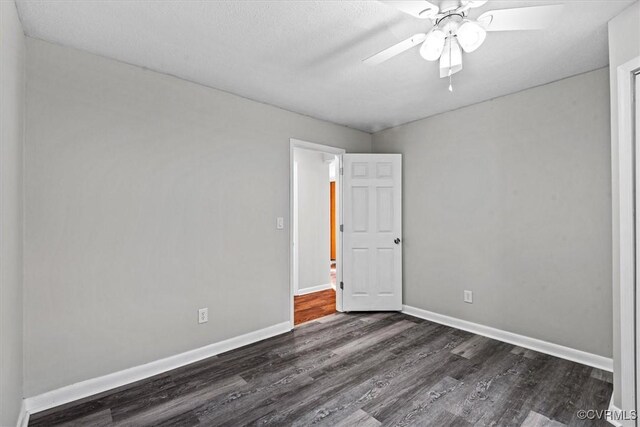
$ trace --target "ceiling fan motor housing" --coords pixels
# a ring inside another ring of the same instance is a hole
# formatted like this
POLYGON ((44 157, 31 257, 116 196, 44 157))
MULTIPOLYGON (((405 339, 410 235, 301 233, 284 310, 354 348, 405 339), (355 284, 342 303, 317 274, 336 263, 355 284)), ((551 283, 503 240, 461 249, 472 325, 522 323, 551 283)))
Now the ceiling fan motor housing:
POLYGON ((443 13, 456 10, 462 6, 462 2, 458 0, 445 0, 440 2, 440 12, 443 13))
POLYGON ((454 13, 455 14, 450 14, 438 20, 436 26, 441 30, 448 35, 454 35, 457 31, 464 18, 462 14, 454 13))

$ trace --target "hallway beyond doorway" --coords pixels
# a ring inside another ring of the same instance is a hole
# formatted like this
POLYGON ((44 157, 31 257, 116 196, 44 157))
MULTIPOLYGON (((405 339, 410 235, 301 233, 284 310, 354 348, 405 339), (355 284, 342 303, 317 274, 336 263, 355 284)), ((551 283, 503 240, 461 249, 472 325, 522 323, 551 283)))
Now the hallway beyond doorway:
POLYGON ((294 325, 297 325, 326 316, 331 314, 336 313, 336 302, 335 304, 336 292, 334 289, 329 289, 323 291, 315 292, 304 295, 294 297, 294 305, 295 309, 294 314, 294 325))

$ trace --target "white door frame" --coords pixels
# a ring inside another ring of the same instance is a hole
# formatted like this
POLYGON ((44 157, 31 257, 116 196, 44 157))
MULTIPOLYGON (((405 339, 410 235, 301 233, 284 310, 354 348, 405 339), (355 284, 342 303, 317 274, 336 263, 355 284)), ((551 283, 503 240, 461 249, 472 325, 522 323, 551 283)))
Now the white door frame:
POLYGON ((342 154, 346 153, 345 149, 290 138, 290 172, 289 195, 290 212, 289 213, 290 222, 289 227, 289 249, 290 271, 290 324, 292 329, 294 326, 294 275, 297 269, 294 265, 294 192, 293 184, 294 182, 294 149, 298 148, 336 155, 339 159, 338 167, 336 171, 336 188, 338 192, 336 199, 336 297, 336 309, 342 312, 342 292, 339 285, 342 280, 342 237, 339 228, 342 223, 342 177, 340 172, 342 168, 342 154))
MULTIPOLYGON (((639 260, 640 251, 636 251, 636 231, 640 229, 640 222, 634 213, 638 202, 637 193, 640 188, 640 156, 636 151, 634 128, 635 119, 634 102, 635 89, 634 84, 636 74, 640 73, 640 56, 618 67, 617 72, 618 116, 618 156, 619 178, 619 239, 619 264, 620 284, 620 334, 621 382, 619 390, 621 398, 621 410, 629 411, 637 409, 636 394, 637 356, 636 343, 640 343, 636 322, 636 313, 640 313, 640 303, 636 289, 636 266, 639 260)), ((636 425, 634 421, 624 421, 624 425, 636 425)))

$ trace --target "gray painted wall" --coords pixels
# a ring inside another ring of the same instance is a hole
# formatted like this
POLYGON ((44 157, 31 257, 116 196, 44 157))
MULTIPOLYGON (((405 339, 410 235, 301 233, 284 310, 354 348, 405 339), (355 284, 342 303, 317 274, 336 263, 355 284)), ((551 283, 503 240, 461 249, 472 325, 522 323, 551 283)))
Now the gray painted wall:
POLYGON ((31 396, 66 385, 162 358, 289 320, 289 137, 343 147, 352 152, 370 152, 371 140, 369 134, 303 116, 178 79, 72 49, 27 38, 27 113, 25 191, 25 395, 31 396), (197 325, 197 308, 209 306, 209 323, 197 325), (276 216, 285 216, 285 230, 275 230, 276 216))
POLYGON ((25 77, 25 38, 18 17, 14 2, 1 1, 0 6, 0 426, 16 425, 23 394, 23 206, 23 144, 25 77))
POLYGON ((619 392, 619 385, 621 381, 620 372, 620 291, 619 266, 619 193, 618 146, 617 67, 640 55, 640 2, 636 2, 610 21, 608 26, 609 48, 611 107, 611 158, 612 180, 612 211, 613 239, 612 250, 613 272, 613 349, 614 375, 614 404, 619 408, 623 407, 619 392))
POLYGON ((601 69, 373 134, 373 151, 403 153, 404 304, 608 357, 612 354, 610 140, 608 71, 601 69), (474 291, 474 304, 463 303, 463 293, 466 289, 474 291))
POLYGON ((306 289, 329 284, 330 280, 330 182, 329 163, 325 161, 325 154, 318 152, 301 149, 294 149, 294 159, 298 164, 298 201, 298 291, 304 292, 306 289))

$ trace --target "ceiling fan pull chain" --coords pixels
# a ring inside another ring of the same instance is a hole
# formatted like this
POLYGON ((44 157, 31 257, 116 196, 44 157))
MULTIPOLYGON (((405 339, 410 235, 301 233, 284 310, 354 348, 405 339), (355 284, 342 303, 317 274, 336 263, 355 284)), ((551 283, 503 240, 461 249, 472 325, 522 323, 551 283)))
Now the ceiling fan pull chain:
POLYGON ((448 73, 449 81, 449 85, 448 90, 451 92, 453 92, 452 81, 451 54, 451 43, 449 43, 449 69, 448 73))

